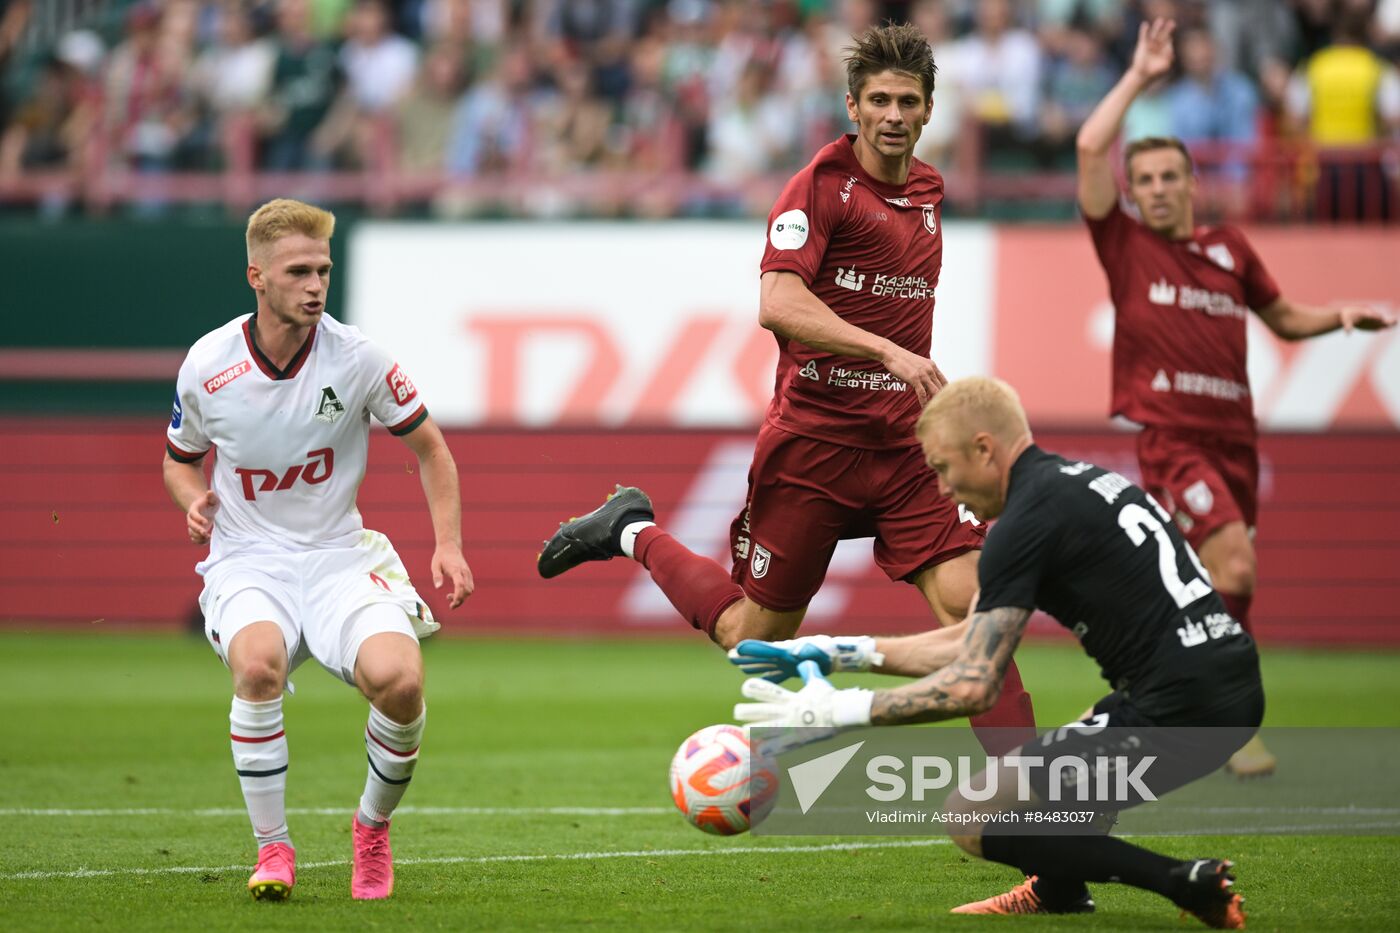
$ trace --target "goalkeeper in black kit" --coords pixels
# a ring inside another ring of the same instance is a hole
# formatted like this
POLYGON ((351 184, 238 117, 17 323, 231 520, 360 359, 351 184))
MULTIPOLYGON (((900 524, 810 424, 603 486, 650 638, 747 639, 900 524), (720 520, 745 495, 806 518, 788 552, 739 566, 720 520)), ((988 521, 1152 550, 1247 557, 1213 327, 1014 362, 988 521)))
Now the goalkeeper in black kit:
POLYGON ((969 854, 1015 867, 1028 877, 1012 891, 953 910, 965 914, 1083 913, 1095 909, 1087 882, 1119 882, 1159 893, 1215 929, 1244 929, 1242 898, 1233 891, 1232 863, 1222 859, 1175 860, 1103 834, 1037 835, 1016 828, 1042 822, 1029 818, 1063 807, 1049 802, 1073 797, 1075 770, 1025 766, 1026 761, 1082 758, 1091 773, 1107 739, 1127 767, 1154 765, 1151 792, 1158 795, 1214 772, 1257 731, 1265 710, 1256 644, 1229 614, 1195 555, 1159 504, 1120 475, 1083 462, 1071 461, 1036 447, 1015 390, 998 380, 976 376, 947 385, 925 408, 916 427, 926 461, 939 477, 941 492, 992 525, 979 567, 980 594, 969 617, 957 626, 900 638, 810 636, 782 642, 743 641, 730 653, 733 662, 759 677, 745 682, 736 717, 755 726, 849 728, 930 722, 976 715, 997 701, 1004 673, 1034 609, 1043 610, 1071 629, 1113 688, 1080 723, 1048 733, 998 761, 997 792, 990 800, 971 801, 956 791, 946 801, 954 842, 969 854), (894 689, 837 689, 817 674, 798 692, 777 685, 807 660, 823 671, 871 671, 922 678, 894 689), (1029 800, 1017 794, 1028 776, 1029 800))

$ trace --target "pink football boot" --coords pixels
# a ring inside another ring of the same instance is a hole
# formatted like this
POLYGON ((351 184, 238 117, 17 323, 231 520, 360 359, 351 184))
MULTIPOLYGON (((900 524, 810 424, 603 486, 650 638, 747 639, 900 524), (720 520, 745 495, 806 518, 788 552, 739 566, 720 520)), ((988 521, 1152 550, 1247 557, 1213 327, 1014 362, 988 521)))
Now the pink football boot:
POLYGON ((351 883, 352 899, 381 899, 389 897, 393 888, 394 877, 392 856, 389 839, 389 827, 375 828, 366 826, 355 816, 353 822, 354 861, 351 883))
POLYGON ((274 843, 259 847, 258 862, 248 882, 248 888, 254 900, 280 901, 288 899, 295 882, 295 851, 290 845, 283 843, 274 843))

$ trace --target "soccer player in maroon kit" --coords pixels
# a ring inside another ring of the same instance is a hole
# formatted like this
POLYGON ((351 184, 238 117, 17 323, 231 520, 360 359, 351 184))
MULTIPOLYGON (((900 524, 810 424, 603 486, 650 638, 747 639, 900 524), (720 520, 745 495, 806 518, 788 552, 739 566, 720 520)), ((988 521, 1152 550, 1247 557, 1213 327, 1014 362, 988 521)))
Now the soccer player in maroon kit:
MULTIPOLYGON (((1116 316, 1113 356, 1112 413, 1143 426, 1136 443, 1143 487, 1159 499, 1199 555, 1232 615, 1247 629, 1257 567, 1252 541, 1257 512, 1257 430, 1246 370, 1246 315, 1252 309, 1276 335, 1292 341, 1344 329, 1375 330, 1395 325, 1393 315, 1365 307, 1313 308, 1286 299, 1242 233, 1232 227, 1197 227, 1193 220, 1194 168, 1187 148, 1175 138, 1146 138, 1129 144, 1124 153, 1129 197, 1142 217, 1134 220, 1121 208, 1110 153, 1128 108, 1140 92, 1171 69, 1173 21, 1160 19, 1142 26, 1130 68, 1084 123, 1078 136, 1078 202, 1109 283, 1116 316)), ((1267 775, 1275 769, 1275 759, 1256 738, 1231 759, 1229 769, 1240 776, 1267 775)))
MULTIPOLYGON (((639 489, 624 486, 597 511, 563 524, 539 556, 540 575, 550 578, 584 562, 626 555, 642 563, 681 614, 726 650, 746 639, 789 639, 795 634, 840 539, 873 536, 876 561, 890 578, 917 586, 942 626, 963 620, 977 587, 977 558, 986 530, 939 493, 937 478, 924 464, 913 428, 923 405, 946 381, 929 355, 934 296, 942 262, 941 174, 911 155, 930 114, 936 69, 927 41, 913 26, 891 25, 867 30, 849 50, 847 112, 858 131, 826 146, 787 184, 770 215, 760 288, 760 323, 776 335, 780 351, 774 396, 759 434, 745 508, 732 525, 733 573, 689 550, 654 524, 651 502, 639 489)), ((1034 735, 1031 701, 1013 664, 998 705, 972 721, 984 745, 994 752, 1010 748, 1034 735)), ((842 651, 871 662, 872 645, 838 642, 842 651)))

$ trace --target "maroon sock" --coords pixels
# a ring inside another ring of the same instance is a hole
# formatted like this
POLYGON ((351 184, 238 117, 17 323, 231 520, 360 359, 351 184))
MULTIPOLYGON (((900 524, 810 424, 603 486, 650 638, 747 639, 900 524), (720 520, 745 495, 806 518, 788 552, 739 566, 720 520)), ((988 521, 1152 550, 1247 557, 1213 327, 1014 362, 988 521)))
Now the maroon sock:
POLYGON ((1000 756, 1036 737, 1035 720, 1030 693, 1025 690, 1016 664, 1013 659, 1009 664, 1004 677, 1002 691, 997 703, 986 713, 971 718, 971 724, 974 732, 987 754, 1000 756))
POLYGON ((1226 606, 1227 610, 1235 620, 1239 622, 1242 628, 1252 635, 1252 627, 1249 617, 1249 613, 1252 600, 1252 594, 1245 595, 1221 592, 1220 594, 1226 606))
POLYGON ((730 574, 716 562, 695 554, 670 535, 654 525, 641 530, 637 536, 633 547, 635 558, 650 572, 653 579, 679 613, 694 627, 712 636, 719 617, 730 605, 744 596, 742 589, 732 580, 730 574))

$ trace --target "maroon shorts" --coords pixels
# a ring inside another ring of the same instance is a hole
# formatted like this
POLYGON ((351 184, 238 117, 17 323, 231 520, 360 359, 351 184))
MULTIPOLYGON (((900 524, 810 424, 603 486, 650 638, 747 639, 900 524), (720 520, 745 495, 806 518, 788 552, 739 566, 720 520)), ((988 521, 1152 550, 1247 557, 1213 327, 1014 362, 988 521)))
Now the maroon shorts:
POLYGON ((766 425, 761 429, 749 474, 747 506, 732 524, 733 578, 754 602, 773 611, 791 611, 805 607, 820 588, 838 540, 873 536, 875 561, 891 580, 907 580, 925 568, 982 546, 986 526, 962 520, 955 503, 939 494, 936 476, 925 464, 919 447, 882 450, 851 448, 803 437, 766 425))
POLYGON ((1153 495, 1173 517, 1190 544, 1198 550, 1211 534, 1229 522, 1242 521, 1252 534, 1257 518, 1257 492, 1259 473, 1257 447, 1252 443, 1222 439, 1205 433, 1148 426, 1137 437, 1137 452, 1144 489, 1153 495))

